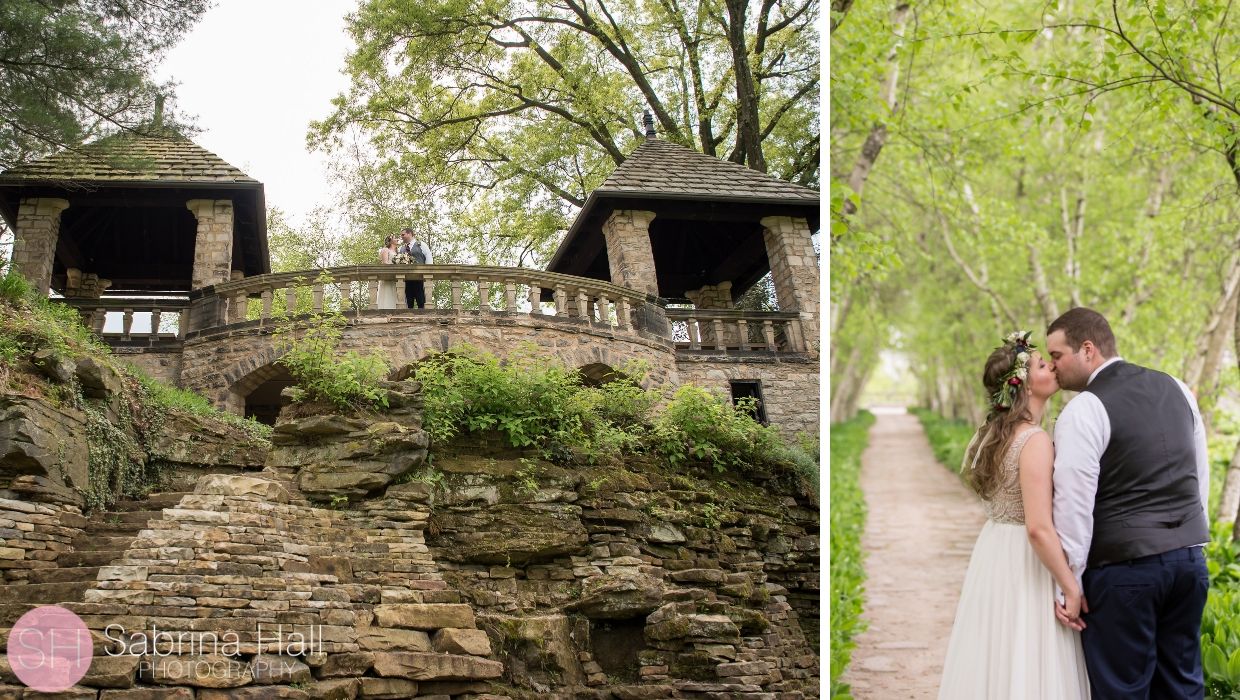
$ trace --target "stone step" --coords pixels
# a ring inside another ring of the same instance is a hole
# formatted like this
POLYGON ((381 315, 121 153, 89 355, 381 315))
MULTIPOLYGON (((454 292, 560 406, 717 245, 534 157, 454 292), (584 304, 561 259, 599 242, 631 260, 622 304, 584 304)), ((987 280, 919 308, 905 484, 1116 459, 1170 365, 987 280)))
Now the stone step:
POLYGON ((183 496, 192 492, 186 491, 179 491, 175 492, 164 492, 152 493, 145 499, 122 500, 115 503, 111 508, 111 512, 123 512, 147 510, 175 507, 183 496))
POLYGON ((132 534, 114 535, 99 535, 88 532, 74 539, 72 543, 75 550, 112 550, 123 551, 131 545, 140 530, 135 530, 132 534))
POLYGON ((106 565, 122 556, 124 549, 110 549, 106 550, 77 550, 63 554, 58 558, 58 562, 62 568, 88 567, 106 565))
POLYGON ((146 520, 140 522, 127 522, 123 521, 115 523, 103 522, 92 522, 88 523, 86 531, 82 537, 88 538, 96 535, 107 536, 134 536, 140 531, 146 528, 146 520))
POLYGON ((61 602, 76 602, 81 600, 86 590, 94 587, 94 579, 86 581, 47 583, 35 583, 0 585, 0 603, 20 603, 51 604, 61 602))
POLYGON ((32 570, 28 576, 28 581, 33 584, 95 581, 100 567, 96 566, 83 566, 81 567, 65 567, 50 569, 40 569, 32 570))
POLYGON ((88 530, 96 523, 101 524, 114 525, 135 524, 143 528, 150 519, 160 519, 163 515, 162 509, 153 510, 149 508, 145 510, 122 511, 114 512, 98 513, 92 516, 87 526, 88 530))
POLYGON ((37 606, 37 604, 29 603, 0 603, 0 627, 8 628, 13 626, 22 615, 29 610, 37 606))

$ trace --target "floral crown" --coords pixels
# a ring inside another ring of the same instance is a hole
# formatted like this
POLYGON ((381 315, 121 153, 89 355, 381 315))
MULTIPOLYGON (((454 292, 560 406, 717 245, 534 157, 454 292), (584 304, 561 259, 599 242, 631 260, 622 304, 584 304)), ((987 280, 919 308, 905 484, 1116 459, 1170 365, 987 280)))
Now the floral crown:
POLYGON ((1004 346, 1012 346, 1016 352, 1015 360, 1011 369, 1001 377, 999 389, 991 396, 990 401, 992 408, 997 411, 1005 411, 1010 409, 1014 402, 1019 389, 1028 378, 1028 365, 1030 358, 1030 351, 1036 347, 1028 342, 1033 331, 1014 331, 1003 340, 1004 346))

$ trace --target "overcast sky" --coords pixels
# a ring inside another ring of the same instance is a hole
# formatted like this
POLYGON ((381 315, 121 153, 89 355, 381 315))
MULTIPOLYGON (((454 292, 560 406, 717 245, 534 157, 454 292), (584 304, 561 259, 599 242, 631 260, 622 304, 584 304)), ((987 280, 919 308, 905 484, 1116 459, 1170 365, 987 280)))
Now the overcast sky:
POLYGON ((344 29, 344 16, 356 7, 356 0, 216 0, 193 30, 169 53, 157 76, 178 80, 177 96, 180 112, 197 117, 197 126, 202 130, 193 140, 265 184, 266 205, 280 207, 299 222, 317 204, 331 204, 324 156, 306 152, 305 137, 309 122, 329 115, 331 98, 346 88, 347 80, 340 72, 351 43, 344 29))

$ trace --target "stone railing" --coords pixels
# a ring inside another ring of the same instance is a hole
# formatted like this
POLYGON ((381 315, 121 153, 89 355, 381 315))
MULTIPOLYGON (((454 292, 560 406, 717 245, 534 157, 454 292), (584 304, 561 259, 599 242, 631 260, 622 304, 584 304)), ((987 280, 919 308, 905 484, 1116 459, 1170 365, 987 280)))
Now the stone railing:
POLYGON ((104 297, 97 298, 64 298, 55 300, 78 310, 87 326, 106 340, 141 343, 146 342, 184 340, 190 302, 186 299, 127 297, 104 297), (133 332, 135 315, 149 315, 150 325, 147 331, 133 332), (109 313, 121 314, 121 328, 119 332, 106 329, 105 324, 109 313), (160 329, 169 317, 175 318, 175 330, 161 333, 160 329))
POLYGON ((800 314, 789 312, 762 312, 738 310, 669 308, 666 312, 668 320, 672 323, 677 349, 682 350, 722 352, 733 351, 806 352, 800 314))
POLYGON ((658 303, 656 298, 603 281, 531 269, 448 265, 399 266, 395 265, 370 265, 270 274, 222 283, 192 294, 191 331, 197 332, 223 325, 248 321, 268 322, 285 309, 296 309, 298 313, 321 312, 327 307, 347 311, 381 311, 379 295, 381 282, 394 282, 395 306, 387 310, 404 313, 419 313, 406 307, 405 281, 423 281, 429 310, 463 313, 489 312, 535 316, 573 317, 625 331, 638 327, 638 307, 658 303))

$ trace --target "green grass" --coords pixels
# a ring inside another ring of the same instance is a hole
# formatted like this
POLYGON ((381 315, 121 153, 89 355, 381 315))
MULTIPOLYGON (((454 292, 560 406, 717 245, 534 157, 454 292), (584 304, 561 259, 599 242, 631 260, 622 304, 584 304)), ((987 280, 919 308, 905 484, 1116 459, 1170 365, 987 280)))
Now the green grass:
POLYGON ((967 447, 977 427, 965 421, 945 418, 926 409, 915 408, 909 410, 921 421, 931 445, 932 450, 937 460, 952 471, 958 473, 967 447))
POLYGON ((861 545, 866 509, 859 481, 861 454, 867 444, 869 427, 874 423, 874 415, 863 411, 851 420, 832 426, 830 438, 830 601, 830 682, 832 699, 851 698, 850 688, 837 680, 850 662, 854 636, 862 630, 861 618, 864 572, 861 545))

